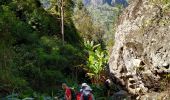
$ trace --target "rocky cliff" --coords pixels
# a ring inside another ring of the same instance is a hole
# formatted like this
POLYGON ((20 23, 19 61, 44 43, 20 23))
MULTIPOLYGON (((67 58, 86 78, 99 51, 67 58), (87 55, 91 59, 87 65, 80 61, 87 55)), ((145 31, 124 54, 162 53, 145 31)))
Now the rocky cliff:
POLYGON ((154 0, 131 0, 130 4, 120 17, 117 28, 115 36, 115 44, 113 48, 109 63, 110 73, 111 71, 112 76, 115 80, 114 82, 118 83, 125 87, 130 93, 135 94, 144 94, 150 92, 156 91, 156 92, 160 91, 161 85, 162 75, 170 73, 170 10, 168 10, 168 6, 161 0, 155 0, 159 2, 153 2, 154 0))

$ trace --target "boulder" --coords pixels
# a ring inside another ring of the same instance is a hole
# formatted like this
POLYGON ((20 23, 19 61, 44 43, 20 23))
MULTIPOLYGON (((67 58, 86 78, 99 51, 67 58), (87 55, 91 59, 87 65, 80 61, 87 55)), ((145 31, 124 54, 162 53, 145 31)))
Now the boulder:
POLYGON ((164 5, 152 3, 151 0, 131 0, 130 4, 120 17, 118 23, 116 30, 115 37, 115 44, 112 50, 112 53, 109 60, 109 67, 112 78, 116 79, 115 83, 116 82, 127 88, 127 89, 130 93, 140 95, 157 90, 158 92, 160 85, 160 78, 161 80, 163 74, 165 73, 169 73, 170 71, 170 16, 169 12, 164 13, 163 6, 164 5))
POLYGON ((112 96, 112 100, 126 100, 124 99, 129 100, 130 100, 130 97, 129 97, 127 92, 125 90, 121 90, 117 92, 112 96))

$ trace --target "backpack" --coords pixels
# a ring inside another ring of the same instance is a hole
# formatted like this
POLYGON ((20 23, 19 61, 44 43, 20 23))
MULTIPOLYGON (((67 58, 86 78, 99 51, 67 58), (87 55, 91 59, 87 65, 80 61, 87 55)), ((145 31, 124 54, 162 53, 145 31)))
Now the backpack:
POLYGON ((91 93, 87 95, 83 95, 83 100, 94 100, 91 93))
POLYGON ((83 95, 83 100, 89 100, 89 98, 90 94, 86 95, 83 95))
POLYGON ((76 100, 76 95, 74 89, 72 89, 70 88, 72 100, 76 100))

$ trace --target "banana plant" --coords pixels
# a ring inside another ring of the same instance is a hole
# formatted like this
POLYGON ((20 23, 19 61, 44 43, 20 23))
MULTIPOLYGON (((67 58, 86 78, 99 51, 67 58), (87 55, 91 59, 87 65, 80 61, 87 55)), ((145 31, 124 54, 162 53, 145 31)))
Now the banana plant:
POLYGON ((87 50, 89 55, 88 54, 87 64, 85 69, 88 71, 87 75, 92 79, 94 83, 99 83, 101 78, 101 74, 102 74, 104 70, 105 72, 105 67, 107 63, 108 59, 108 56, 106 50, 102 50, 100 44, 96 44, 96 46, 93 41, 85 41, 84 46, 85 44, 86 50, 87 50))

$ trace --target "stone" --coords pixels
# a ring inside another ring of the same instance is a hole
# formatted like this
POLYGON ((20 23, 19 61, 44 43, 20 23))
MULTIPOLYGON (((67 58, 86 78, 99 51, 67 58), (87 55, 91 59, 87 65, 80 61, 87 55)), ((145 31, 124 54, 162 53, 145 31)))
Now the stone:
POLYGON ((170 66, 169 68, 170 60, 170 24, 170 14, 164 14, 160 5, 156 6, 152 4, 150 0, 131 0, 132 2, 130 4, 120 17, 116 30, 115 37, 115 43, 112 49, 112 52, 109 61, 109 66, 110 72, 113 76, 115 80, 116 79, 119 80, 119 84, 123 84, 123 86, 127 88, 128 92, 139 95, 141 94, 145 94, 149 92, 155 92, 153 88, 158 88, 160 83, 161 75, 162 74, 170 72, 170 66), (140 90, 136 92, 134 92, 134 87, 138 89, 140 90), (168 22, 163 24, 162 24, 162 21, 168 22), (126 71, 122 71, 123 68, 126 71))
POLYGON ((167 90, 166 92, 159 93, 155 92, 151 93, 148 93, 140 97, 140 100, 170 100, 170 94, 167 90))
POLYGON ((115 95, 127 95, 129 93, 125 92, 127 91, 121 90, 120 91, 115 93, 115 95))
POLYGON ((117 92, 113 95, 111 100, 130 100, 130 97, 129 97, 127 92, 123 90, 119 90, 121 91, 117 92))

